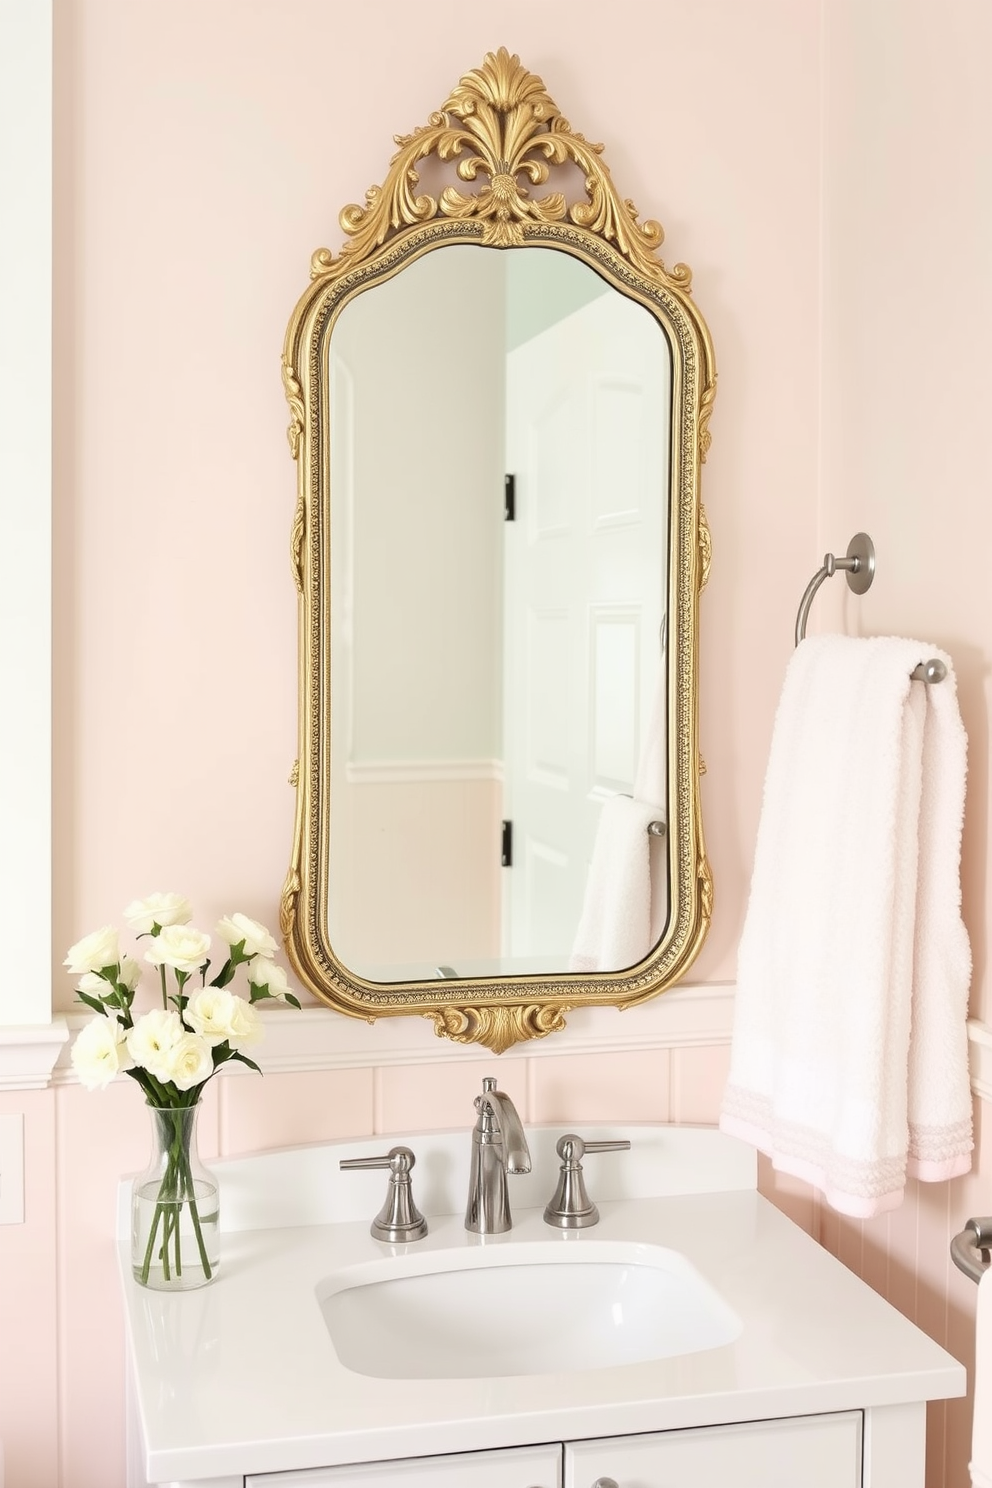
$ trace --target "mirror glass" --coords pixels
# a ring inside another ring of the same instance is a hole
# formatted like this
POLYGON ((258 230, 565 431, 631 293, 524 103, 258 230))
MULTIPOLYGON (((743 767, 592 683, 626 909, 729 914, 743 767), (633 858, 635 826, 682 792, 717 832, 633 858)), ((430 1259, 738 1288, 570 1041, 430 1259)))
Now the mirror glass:
POLYGON ((329 410, 324 456, 329 472, 329 698, 320 707, 330 741, 326 930, 335 959, 357 976, 375 983, 621 969, 640 961, 662 937, 668 920, 668 669, 665 644, 670 554, 673 353, 662 321, 578 259, 554 246, 501 249, 458 243, 437 247, 345 302, 325 347, 329 410), (596 904, 583 909, 596 836, 608 828, 607 801, 633 795, 652 806, 642 825, 654 901, 644 945, 615 952, 616 965, 591 964, 585 954, 596 904))

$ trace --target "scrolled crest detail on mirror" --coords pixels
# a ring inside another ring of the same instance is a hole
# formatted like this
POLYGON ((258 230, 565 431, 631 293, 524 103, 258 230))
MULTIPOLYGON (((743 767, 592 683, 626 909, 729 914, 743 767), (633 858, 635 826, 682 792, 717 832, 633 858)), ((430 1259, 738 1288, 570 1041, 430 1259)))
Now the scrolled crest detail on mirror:
POLYGON ((528 71, 506 48, 487 54, 481 67, 466 74, 428 124, 395 139, 400 148, 392 159, 385 185, 368 190, 365 206, 349 205, 340 213, 340 224, 350 238, 337 260, 324 248, 312 257, 312 278, 335 274, 379 248, 393 232, 437 218, 480 224, 482 245, 501 248, 524 245, 526 226, 570 221, 614 244, 642 272, 659 276, 688 293, 692 274, 683 263, 668 272, 656 255, 664 236, 657 221, 639 223, 633 202, 619 199, 602 156, 603 148, 574 133, 546 91, 543 80, 528 71), (449 184, 437 197, 418 192, 418 165, 431 155, 444 162, 457 161, 458 180, 474 184, 482 174, 488 182, 466 193, 449 184), (552 168, 571 162, 583 172, 584 198, 569 204, 563 190, 535 197, 528 188, 546 184, 552 168))
POLYGON ((600 146, 573 131, 539 79, 503 47, 463 76, 427 124, 401 136, 383 182, 339 214, 346 241, 336 256, 322 247, 288 326, 282 366, 298 492, 291 530, 292 570, 299 596, 299 750, 293 847, 279 914, 288 953, 303 983, 333 1009, 364 1019, 413 1014, 432 1019, 438 1036, 501 1051, 564 1028, 566 1012, 586 1006, 632 1007, 683 979, 708 932, 714 898, 699 805, 698 604, 712 549, 699 488, 717 379, 709 334, 690 294, 690 269, 661 262, 662 229, 617 192, 600 146))

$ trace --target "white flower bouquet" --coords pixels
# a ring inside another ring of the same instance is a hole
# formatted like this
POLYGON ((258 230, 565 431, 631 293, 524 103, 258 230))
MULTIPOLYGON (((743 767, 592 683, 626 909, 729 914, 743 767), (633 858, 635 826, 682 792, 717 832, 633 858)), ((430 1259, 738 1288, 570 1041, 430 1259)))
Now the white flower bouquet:
POLYGON ((135 1223, 135 1277, 147 1286, 154 1266, 165 1287, 183 1286, 182 1238, 187 1221, 196 1245, 198 1284, 211 1279, 216 1267, 216 1247, 207 1238, 208 1229, 216 1241, 216 1204, 210 1217, 201 1216, 191 1118, 206 1083, 227 1061, 237 1061, 257 1071, 259 1066, 243 1051, 260 1040, 263 1029, 254 1004, 274 998, 300 1008, 282 967, 275 963, 276 941, 262 925, 239 913, 220 921, 215 930, 228 952, 218 973, 209 981, 211 937, 191 926, 192 910, 188 900, 176 894, 157 893, 128 905, 123 917, 138 939, 150 938, 143 960, 159 970, 162 1005, 134 1018, 132 1008, 141 972, 139 961, 120 951, 118 931, 109 925, 88 935, 71 947, 63 964, 80 979, 75 994, 97 1015, 79 1031, 72 1049, 71 1060, 82 1084, 89 1089, 105 1088, 119 1072, 135 1080, 153 1111, 162 1157, 144 1221, 139 1221, 137 1196, 135 1223), (247 998, 237 995, 230 987, 240 967, 246 967, 247 998), (169 991, 170 970, 176 989, 169 991))

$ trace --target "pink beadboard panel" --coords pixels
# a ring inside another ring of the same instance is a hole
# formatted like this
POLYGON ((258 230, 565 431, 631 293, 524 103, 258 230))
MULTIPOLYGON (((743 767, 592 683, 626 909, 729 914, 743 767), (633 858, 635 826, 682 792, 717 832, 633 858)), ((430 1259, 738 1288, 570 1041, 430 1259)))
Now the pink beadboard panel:
POLYGON ((12 1488, 48 1488, 58 1482, 57 1269, 55 1230, 56 1190, 54 1098, 50 1091, 0 1094, 0 1114, 22 1114, 24 1121, 24 1168, 25 1190, 24 1223, 0 1227, 0 1433, 6 1457, 6 1483, 12 1488))
POLYGON ((218 1077, 220 1116, 220 1149, 225 1157, 306 1143, 316 1143, 373 1132, 373 1071, 365 1068, 330 1071, 301 1071, 260 1075, 235 1073, 218 1077))
MULTIPOLYGON (((914 1322, 942 1346, 947 1346, 947 1300, 950 1268, 949 1243, 951 1235, 949 1213, 950 1183, 911 1183, 907 1187, 907 1203, 913 1202, 916 1214, 916 1293, 914 1322)), ((926 1468, 927 1482, 932 1485, 944 1485, 948 1415, 947 1402, 935 1401, 928 1404, 927 1415, 926 1468)))
POLYGON ((917 1274, 915 1322, 934 1340, 946 1347, 948 1298, 950 1272, 953 1267, 948 1246, 952 1235, 951 1204, 952 1186, 949 1182, 915 1184, 917 1224, 916 1270, 917 1274))
POLYGON ((910 1180, 901 1207, 863 1223, 836 1214, 825 1205, 821 1206, 819 1241, 969 1369, 969 1395, 960 1399, 931 1403, 928 1409, 926 1488, 967 1488, 973 1405, 970 1374, 974 1363, 975 1286, 949 1262, 949 1241, 971 1216, 992 1210, 987 1154, 992 1152, 992 1109, 987 1102, 975 1101, 976 1147, 972 1172, 950 1183, 924 1184, 910 1180))
POLYGON ((124 1175, 142 1170, 151 1155, 150 1121, 141 1094, 132 1081, 120 1078, 103 1092, 89 1092, 77 1085, 64 1085, 55 1091, 58 1188, 59 1338, 62 1488, 106 1488, 123 1482, 124 1442, 124 1397, 123 1320, 114 1233, 118 1184, 124 1175))
POLYGON ((575 1055, 543 1058, 532 1062, 532 1120, 538 1123, 562 1122, 576 1125, 580 1131, 582 1122, 670 1121, 670 1055, 668 1050, 594 1055, 575 1055))
POLYGON ((820 1204, 813 1189, 802 1180, 775 1170, 769 1158, 763 1154, 758 1155, 758 1191, 811 1236, 817 1237, 820 1204))
POLYGON ((716 1125, 730 1063, 730 1044, 676 1047, 672 1052, 672 1082, 671 1119, 678 1124, 695 1124, 716 1125))
POLYGON ((393 1134, 417 1129, 434 1130, 464 1127, 468 1132, 476 1118, 473 1100, 482 1090, 482 1080, 490 1075, 497 1079, 497 1086, 511 1097, 522 1121, 535 1120, 528 1103, 527 1061, 518 1060, 502 1065, 496 1055, 488 1061, 469 1060, 465 1063, 426 1064, 384 1067, 376 1071, 374 1123, 368 1130, 393 1134))
POLYGON ((886 1213, 865 1222, 862 1228, 861 1276, 880 1296, 887 1297, 889 1288, 889 1243, 890 1215, 886 1213))
POLYGON ((860 1276, 863 1270, 864 1252, 864 1221, 839 1213, 838 1218, 836 1256, 850 1269, 860 1276))
MULTIPOLYGON (((889 1212, 889 1277, 888 1300, 914 1322, 917 1314, 917 1293, 919 1254, 918 1249, 918 1186, 913 1180, 907 1183, 903 1204, 889 1212)), ((860 1264, 856 1269, 860 1272, 860 1264)))
MULTIPOLYGON (((944 1462, 940 1473, 928 1479, 927 1488, 969 1488, 968 1470, 974 1403, 975 1320, 977 1297, 976 1284, 951 1263, 947 1270, 947 1328, 945 1346, 969 1371, 968 1397, 947 1402, 944 1462)), ((949 1184, 949 1238, 960 1232, 968 1218, 989 1215, 992 1211, 992 1103, 975 1100, 975 1148, 972 1171, 949 1184)), ((987 1412, 991 1404, 986 1399, 979 1407, 987 1412)))

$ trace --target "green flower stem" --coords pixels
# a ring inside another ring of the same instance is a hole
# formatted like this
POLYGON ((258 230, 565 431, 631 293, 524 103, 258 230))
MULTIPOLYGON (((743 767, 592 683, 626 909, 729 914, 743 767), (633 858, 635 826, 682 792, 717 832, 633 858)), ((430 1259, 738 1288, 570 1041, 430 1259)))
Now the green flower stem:
MULTIPOLYGON (((142 1284, 147 1284, 154 1248, 154 1244, 160 1220, 164 1217, 165 1206, 160 1201, 156 1207, 143 1261, 141 1275, 142 1284)), ((168 1279, 168 1262, 163 1253, 163 1263, 166 1270, 165 1274, 168 1279)))
POLYGON ((157 1253, 162 1263, 164 1280, 171 1280, 173 1270, 177 1278, 182 1275, 182 1248, 181 1221, 183 1204, 188 1204, 201 1265, 207 1280, 213 1276, 201 1227, 192 1174, 189 1149, 191 1126, 186 1120, 186 1113, 193 1108, 188 1105, 158 1110, 155 1120, 172 1129, 163 1145, 166 1153, 166 1164, 159 1188, 155 1210, 142 1265, 141 1282, 146 1285, 155 1253, 155 1244, 161 1222, 161 1243, 157 1253))

